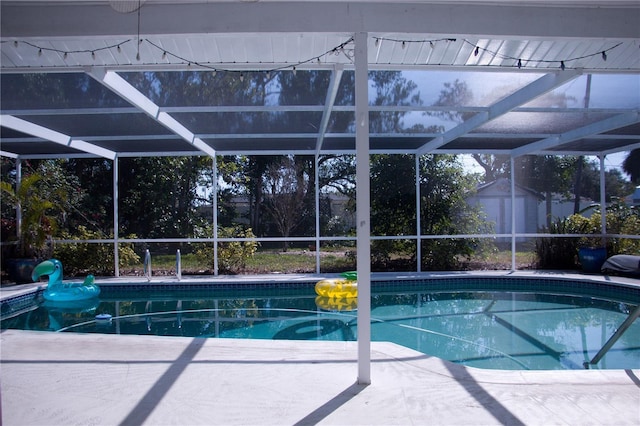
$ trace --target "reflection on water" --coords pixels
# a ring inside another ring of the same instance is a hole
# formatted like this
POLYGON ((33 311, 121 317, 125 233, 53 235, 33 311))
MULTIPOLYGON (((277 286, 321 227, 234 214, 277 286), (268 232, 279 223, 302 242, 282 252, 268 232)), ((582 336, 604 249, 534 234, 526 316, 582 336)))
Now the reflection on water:
MULTIPOLYGON (((487 292, 412 292, 390 294, 373 294, 371 302, 371 329, 373 341, 391 341, 427 354, 467 365, 483 368, 514 369, 581 369, 604 345, 636 306, 630 304, 594 298, 533 293, 487 292)), ((145 297, 130 293, 111 294, 107 291, 101 298, 72 305, 45 303, 30 311, 2 321, 2 328, 93 333, 230 338, 350 341, 357 337, 357 300, 325 300, 309 293, 284 296, 264 294, 259 297, 214 297, 187 291, 179 291, 145 297), (111 314, 111 320, 96 320, 96 315, 111 314)), ((640 321, 635 321, 599 363, 591 368, 640 368, 640 321)))

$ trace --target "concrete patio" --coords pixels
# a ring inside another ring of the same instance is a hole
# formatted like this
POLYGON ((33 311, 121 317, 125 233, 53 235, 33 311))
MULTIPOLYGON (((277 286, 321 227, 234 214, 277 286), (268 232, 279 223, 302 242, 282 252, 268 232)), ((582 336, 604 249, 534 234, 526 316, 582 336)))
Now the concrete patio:
POLYGON ((356 342, 273 341, 113 335, 92 335, 5 330, 1 335, 1 404, 3 425, 134 425, 138 424, 211 425, 363 424, 372 425, 440 424, 453 425, 503 424, 578 425, 636 425, 640 423, 640 370, 524 371, 480 370, 449 363, 391 343, 372 342, 372 385, 357 385, 356 342))

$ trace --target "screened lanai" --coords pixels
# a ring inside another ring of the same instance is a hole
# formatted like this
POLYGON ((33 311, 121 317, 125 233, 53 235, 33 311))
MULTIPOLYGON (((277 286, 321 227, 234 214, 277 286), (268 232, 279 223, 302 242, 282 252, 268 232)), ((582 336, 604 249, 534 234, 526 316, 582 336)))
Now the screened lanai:
MULTIPOLYGON (((634 1, 347 1, 145 1, 3 1, 1 5, 1 155, 19 160, 58 158, 103 158, 113 161, 116 200, 119 159, 144 156, 307 155, 340 154, 356 156, 357 265, 361 299, 367 299, 370 273, 370 240, 398 237, 370 234, 370 163, 358 160, 374 154, 415 155, 416 167, 424 154, 504 154, 513 162, 526 155, 567 155, 595 157, 601 169, 599 202, 605 204, 604 172, 608 159, 640 147, 640 6, 634 1), (396 71, 415 85, 408 98, 380 92, 377 85, 387 71, 396 71), (282 94, 285 79, 291 92, 282 94)), ((527 229, 516 215, 527 207, 517 197, 518 183, 511 179, 499 214, 506 227, 485 237, 506 238, 515 249, 516 241, 541 235, 527 229)), ((412 235, 401 236, 418 242, 435 236, 424 233, 418 222, 412 235)), ((319 247, 323 239, 317 221, 315 235, 299 237, 319 247)), ((419 173, 415 173, 417 201, 419 205, 419 173)), ((115 225, 114 248, 121 238, 115 225)), ((117 203, 114 203, 114 223, 118 221, 117 203)), ((365 366, 359 377, 368 380, 365 366)), ((364 303, 358 314, 368 315, 364 303)))

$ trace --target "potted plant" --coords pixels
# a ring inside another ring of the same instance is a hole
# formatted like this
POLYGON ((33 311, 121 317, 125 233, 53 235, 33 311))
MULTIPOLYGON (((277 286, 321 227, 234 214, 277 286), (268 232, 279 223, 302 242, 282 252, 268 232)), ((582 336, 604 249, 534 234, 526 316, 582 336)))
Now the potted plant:
POLYGON ((578 255, 580 263, 584 272, 592 273, 596 273, 600 272, 602 266, 607 258, 607 251, 606 247, 581 247, 578 252, 578 255))
POLYGON ((580 239, 580 247, 578 251, 578 259, 584 272, 591 273, 599 273, 601 268, 607 257, 607 249, 602 238, 596 235, 601 233, 601 219, 600 210, 598 205, 594 205, 589 208, 594 208, 594 213, 588 218, 584 218, 586 228, 582 232, 595 235, 592 237, 585 237, 580 239))
POLYGON ((57 229, 57 217, 63 210, 65 195, 64 191, 60 188, 56 190, 49 185, 45 176, 37 171, 24 177, 16 190, 10 183, 4 181, 0 182, 3 203, 21 210, 21 220, 14 251, 7 256, 7 268, 10 278, 17 282, 29 282, 32 269, 40 261, 50 257, 52 253, 51 238, 57 229))

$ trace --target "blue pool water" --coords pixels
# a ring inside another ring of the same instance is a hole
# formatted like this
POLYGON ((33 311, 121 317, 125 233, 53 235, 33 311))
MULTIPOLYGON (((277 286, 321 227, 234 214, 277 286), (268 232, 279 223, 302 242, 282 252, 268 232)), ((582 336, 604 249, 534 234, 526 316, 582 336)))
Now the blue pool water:
MULTIPOLYGON (((587 284, 560 282, 517 282, 512 279, 508 285, 516 290, 508 290, 506 284, 489 281, 464 281, 396 283, 374 283, 371 304, 371 332, 373 341, 389 341, 454 362, 481 368, 546 370, 555 369, 584 369, 586 363, 593 369, 640 369, 640 320, 634 322, 596 364, 588 364, 640 304, 640 289, 589 288, 587 284)), ((357 335, 357 301, 342 300, 338 305, 314 296, 312 284, 269 288, 261 286, 239 289, 212 288, 203 285, 195 289, 168 289, 164 286, 132 286, 128 288, 103 286, 100 299, 73 305, 50 304, 36 298, 33 304, 22 308, 22 313, 12 312, 3 304, 2 328, 73 332, 226 338, 281 339, 304 339, 342 341, 355 340, 357 335)))

